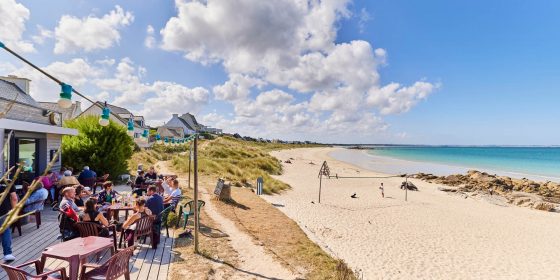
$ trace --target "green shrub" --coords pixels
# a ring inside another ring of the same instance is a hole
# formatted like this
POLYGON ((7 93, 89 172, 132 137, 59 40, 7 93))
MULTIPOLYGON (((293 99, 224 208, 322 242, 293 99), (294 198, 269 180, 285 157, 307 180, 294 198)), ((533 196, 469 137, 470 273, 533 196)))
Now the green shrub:
POLYGON ((174 227, 177 225, 178 219, 181 217, 175 213, 176 212, 171 211, 168 216, 167 219, 167 223, 168 227, 174 227))
POLYGON ((127 135, 126 128, 112 121, 105 127, 98 125, 98 117, 94 116, 83 116, 77 119, 66 121, 65 126, 69 128, 73 128, 78 130, 79 134, 75 136, 64 136, 62 140, 62 157, 63 165, 80 169, 84 166, 88 166, 99 174, 110 173, 112 178, 127 172, 127 162, 131 157, 133 153, 134 142, 131 137, 127 135))

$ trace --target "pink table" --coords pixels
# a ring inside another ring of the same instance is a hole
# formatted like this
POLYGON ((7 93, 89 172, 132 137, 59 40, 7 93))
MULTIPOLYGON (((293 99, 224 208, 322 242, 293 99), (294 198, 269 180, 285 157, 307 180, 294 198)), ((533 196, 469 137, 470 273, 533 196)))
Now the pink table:
POLYGON ((95 254, 107 249, 111 249, 111 254, 115 254, 113 240, 109 238, 90 236, 91 237, 79 238, 74 239, 48 247, 45 250, 42 254, 41 261, 41 266, 39 273, 42 273, 45 263, 47 257, 64 260, 69 262, 69 279, 74 280, 78 279, 80 265, 86 261, 87 257, 95 254))

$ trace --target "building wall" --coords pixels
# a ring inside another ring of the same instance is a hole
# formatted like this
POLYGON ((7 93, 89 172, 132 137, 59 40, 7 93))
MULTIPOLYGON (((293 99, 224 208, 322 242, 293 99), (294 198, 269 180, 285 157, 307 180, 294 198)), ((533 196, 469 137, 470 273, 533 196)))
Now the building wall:
MULTIPOLYGON (((53 134, 47 134, 46 143, 46 154, 44 158, 45 158, 46 164, 48 164, 49 163, 51 159, 51 155, 54 155, 62 145, 62 137, 61 135, 53 134)), ((53 172, 57 172, 60 170, 61 166, 61 155, 51 169, 53 172)))
POLYGON ((186 134, 192 134, 196 132, 190 129, 186 126, 184 124, 178 117, 173 116, 171 120, 166 123, 165 126, 176 127, 181 127, 185 133, 186 134))
MULTIPOLYGON (((19 103, 15 103, 10 110, 6 116, 7 119, 11 119, 16 120, 25 121, 42 124, 51 125, 50 121, 48 116, 42 116, 45 110, 41 108, 36 108, 25 105, 19 103)), ((0 100, 0 107, 2 111, 6 110, 6 109, 10 102, 4 100, 0 100)))
MULTIPOLYGON (((92 115, 100 117, 102 114, 102 109, 97 106, 93 105, 95 106, 91 106, 82 113, 82 115, 92 115)), ((112 114, 110 114, 110 120, 114 121, 116 123, 125 127, 127 127, 127 123, 124 122, 117 118, 112 114)))

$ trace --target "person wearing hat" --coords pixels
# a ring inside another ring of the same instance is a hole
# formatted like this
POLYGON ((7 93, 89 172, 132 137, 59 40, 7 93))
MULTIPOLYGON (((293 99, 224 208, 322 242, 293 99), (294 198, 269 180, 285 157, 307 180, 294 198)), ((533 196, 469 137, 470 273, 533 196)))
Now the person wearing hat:
POLYGON ((61 200, 59 207, 61 209, 66 209, 67 207, 71 207, 76 213, 80 212, 81 209, 76 205, 75 200, 76 192, 74 187, 66 187, 62 190, 62 194, 63 198, 61 200))

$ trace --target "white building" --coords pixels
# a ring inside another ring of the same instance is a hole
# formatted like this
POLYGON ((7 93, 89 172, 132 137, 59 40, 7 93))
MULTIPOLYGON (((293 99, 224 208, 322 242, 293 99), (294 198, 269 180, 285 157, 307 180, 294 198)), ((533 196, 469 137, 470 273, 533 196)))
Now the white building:
MULTIPOLYGON (((63 135, 78 135, 77 129, 62 128, 62 113, 55 108, 45 109, 29 95, 29 79, 12 76, 0 77, 0 146, 4 150, 0 155, 0 173, 4 173, 8 169, 18 163, 24 163, 24 172, 19 176, 20 180, 31 180, 43 172, 54 155, 61 145, 63 135)), ((60 157, 51 170, 56 171, 60 169, 61 162, 60 157)))

